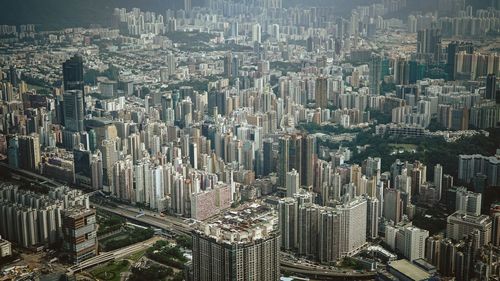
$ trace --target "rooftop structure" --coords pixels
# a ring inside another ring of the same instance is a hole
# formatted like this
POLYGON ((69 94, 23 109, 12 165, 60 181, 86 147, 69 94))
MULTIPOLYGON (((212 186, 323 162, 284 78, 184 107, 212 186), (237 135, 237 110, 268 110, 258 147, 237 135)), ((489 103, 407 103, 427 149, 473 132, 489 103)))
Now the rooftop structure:
POLYGON ((264 239, 270 236, 278 235, 278 218, 275 212, 269 207, 262 205, 253 204, 248 208, 238 211, 228 211, 210 221, 199 223, 195 232, 201 235, 215 239, 218 243, 239 244, 251 244, 257 240, 264 239))
POLYGON ((206 281, 213 280, 254 280, 273 281, 279 279, 279 259, 280 233, 278 229, 278 219, 276 213, 268 207, 254 204, 240 211, 229 211, 210 222, 200 223, 192 234, 193 240, 193 274, 194 280, 206 281))
POLYGON ((478 232, 479 236, 479 245, 485 245, 491 242, 491 237, 492 221, 490 217, 486 215, 465 214, 459 211, 458 211, 448 216, 447 221, 447 237, 455 240, 459 240, 464 238, 471 234, 478 232))
POLYGON ((412 264, 406 260, 398 260, 389 263, 388 268, 389 266, 389 272, 394 275, 400 280, 405 281, 412 281, 427 280, 432 276, 429 273, 412 264))

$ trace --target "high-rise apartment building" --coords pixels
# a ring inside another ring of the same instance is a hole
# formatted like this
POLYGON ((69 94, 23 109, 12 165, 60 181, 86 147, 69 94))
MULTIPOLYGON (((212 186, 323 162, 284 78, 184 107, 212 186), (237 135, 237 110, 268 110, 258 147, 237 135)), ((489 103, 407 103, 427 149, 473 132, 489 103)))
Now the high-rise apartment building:
POLYGON ((487 176, 487 181, 488 185, 495 186, 500 185, 500 159, 494 156, 485 156, 477 154, 472 155, 459 155, 458 179, 463 181, 469 184, 475 176, 480 173, 487 176))
POLYGON ((283 187, 285 186, 286 182, 286 175, 289 171, 289 167, 290 157, 289 153, 291 138, 291 137, 286 135, 281 137, 280 137, 278 141, 279 145, 278 152, 279 152, 278 157, 277 174, 278 172, 278 184, 283 187))
POLYGON ((40 168, 41 159, 40 142, 38 134, 34 134, 27 136, 19 136, 18 139, 19 150, 18 151, 18 158, 19 168, 27 170, 34 172, 38 172, 40 168))
POLYGON ((82 191, 63 186, 52 189, 48 195, 25 191, 20 189, 16 186, 7 184, 0 184, 0 235, 6 239, 24 248, 32 248, 42 246, 50 247, 56 246, 62 237, 62 211, 71 207, 85 206, 87 198, 82 191))
POLYGON ((485 98, 491 100, 496 101, 497 97, 496 75, 494 74, 488 74, 486 78, 486 85, 485 98))
POLYGON ((320 207, 318 205, 307 203, 299 206, 298 211, 298 253, 301 255, 312 256, 316 257, 318 254, 319 214, 320 207))
POLYGON ((387 225, 385 231, 385 242, 394 250, 400 253, 410 261, 423 258, 425 257, 425 252, 426 240, 429 235, 429 232, 411 225, 412 224, 403 225, 399 224, 394 226, 387 225))
POLYGON ((255 43, 261 43, 262 41, 261 37, 262 32, 261 25, 259 23, 255 23, 252 27, 252 41, 255 43))
POLYGON ((316 80, 315 95, 316 107, 324 109, 326 109, 328 105, 328 79, 325 77, 318 77, 316 80))
POLYGON ((402 215, 402 209, 403 207, 401 197, 401 192, 396 189, 385 189, 384 192, 383 215, 387 220, 392 221, 397 224, 401 221, 402 215))
POLYGON ((438 164, 434 166, 434 179, 433 181, 436 188, 436 190, 438 194, 438 200, 441 200, 443 192, 442 185, 443 187, 443 167, 439 164, 438 164))
POLYGON ((277 215, 269 207, 261 206, 253 206, 238 212, 226 213, 212 221, 200 223, 192 234, 193 242, 193 280, 206 281, 232 280, 265 281, 274 281, 280 279, 279 263, 280 235, 277 215))
POLYGON ((447 47, 447 67, 448 79, 451 80, 455 80, 456 55, 458 52, 465 51, 469 54, 471 54, 474 52, 474 48, 472 43, 468 43, 460 42, 452 41, 454 42, 449 43, 447 47))
POLYGON ((86 206, 71 207, 62 212, 63 249, 69 254, 72 261, 77 264, 87 259, 97 255, 97 245, 96 210, 88 207, 88 201, 86 206))
POLYGON ((464 187, 458 187, 456 190, 456 196, 455 203, 456 211, 460 212, 464 214, 471 214, 477 216, 481 214, 481 203, 482 197, 481 193, 477 193, 469 191, 464 187))
POLYGON ((403 254, 408 260, 412 261, 418 259, 425 258, 425 242, 429 235, 429 232, 426 230, 411 226, 409 227, 405 227, 403 231, 403 245, 401 245, 401 249, 403 254))
POLYGON ((298 192, 300 188, 300 176, 298 172, 294 169, 291 170, 291 171, 286 174, 286 183, 285 185, 286 189, 287 197, 292 197, 293 195, 294 194, 298 192))
POLYGON ((479 245, 485 245, 491 242, 492 228, 492 221, 490 217, 485 215, 464 214, 463 212, 458 211, 448 216, 447 221, 447 228, 446 233, 447 237, 455 240, 459 240, 464 238, 475 232, 478 236, 478 241, 479 245))
POLYGON ((171 76, 175 74, 176 70, 176 59, 174 54, 172 53, 168 53, 166 58, 166 62, 168 70, 168 75, 171 76))
POLYGON ((441 30, 434 28, 425 29, 418 31, 417 36, 417 54, 421 56, 422 59, 428 60, 434 62, 438 62, 441 58, 442 51, 441 40, 441 30))
POLYGON ((379 223, 380 211, 379 213, 380 207, 380 203, 378 199, 374 197, 371 197, 367 196, 367 220, 366 237, 370 239, 374 239, 378 237, 379 223))
POLYGON ((297 234, 298 212, 298 203, 296 199, 287 197, 279 201, 278 208, 279 217, 279 221, 281 236, 281 248, 288 250, 294 249, 297 245, 297 234))
POLYGON ((370 87, 370 94, 373 95, 380 95, 380 88, 382 77, 382 58, 378 55, 372 55, 370 66, 370 81, 369 79, 370 87))
POLYGON ((346 241, 342 241, 341 237, 341 231, 342 229, 341 224, 342 220, 341 213, 332 208, 325 208, 320 211, 319 217, 319 223, 318 228, 319 232, 318 239, 319 243, 319 247, 318 260, 322 263, 335 263, 341 256, 341 243, 346 241))
POLYGON ((340 244, 341 254, 343 256, 348 256, 352 255, 361 249, 366 243, 367 210, 367 200, 362 197, 357 197, 352 200, 336 207, 336 208, 340 213, 342 217, 341 218, 340 244))

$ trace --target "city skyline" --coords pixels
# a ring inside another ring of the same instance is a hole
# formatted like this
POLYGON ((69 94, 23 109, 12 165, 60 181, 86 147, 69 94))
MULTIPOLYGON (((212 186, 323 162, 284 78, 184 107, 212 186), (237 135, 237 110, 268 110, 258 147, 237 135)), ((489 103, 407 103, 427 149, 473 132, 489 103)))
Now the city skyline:
POLYGON ((41 279, 218 281, 229 280, 497 280, 500 275, 500 90, 498 83, 500 72, 500 1, 439 0, 435 1, 389 0, 330 1, 252 0, 113 1, 66 3, 50 0, 43 8, 38 3, 0 4, 10 14, 0 21, 0 277, 41 279))

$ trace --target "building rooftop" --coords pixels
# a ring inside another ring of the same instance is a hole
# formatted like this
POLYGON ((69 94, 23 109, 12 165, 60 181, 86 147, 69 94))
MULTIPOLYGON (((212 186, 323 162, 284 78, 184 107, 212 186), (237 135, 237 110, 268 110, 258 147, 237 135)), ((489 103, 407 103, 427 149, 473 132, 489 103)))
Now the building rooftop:
POLYGON ((90 215, 95 213, 95 209, 87 208, 85 207, 87 206, 75 205, 77 206, 73 206, 63 211, 66 216, 75 218, 85 216, 90 215))
POLYGON ((9 241, 2 238, 2 236, 0 236, 0 245, 11 244, 11 242, 9 242, 9 241))
POLYGON ((414 264, 426 271, 430 273, 435 273, 437 269, 436 268, 436 267, 425 260, 421 258, 413 261, 414 264))
POLYGON ((459 221, 475 224, 485 224, 489 223, 491 220, 490 216, 484 215, 479 215, 477 216, 473 214, 469 213, 464 213, 460 211, 457 211, 449 216, 448 217, 448 222, 459 221))
POLYGON ((196 227, 196 233, 204 235, 213 238, 221 242, 230 243, 240 243, 242 244, 251 243, 256 240, 263 239, 278 233, 278 218, 276 212, 267 205, 254 204, 237 211, 231 210, 224 213, 207 222, 199 222, 196 227))
POLYGON ((416 266, 410 263, 409 261, 403 259, 401 260, 394 261, 389 263, 389 267, 397 271, 412 280, 426 280, 430 278, 432 274, 430 274, 416 266))

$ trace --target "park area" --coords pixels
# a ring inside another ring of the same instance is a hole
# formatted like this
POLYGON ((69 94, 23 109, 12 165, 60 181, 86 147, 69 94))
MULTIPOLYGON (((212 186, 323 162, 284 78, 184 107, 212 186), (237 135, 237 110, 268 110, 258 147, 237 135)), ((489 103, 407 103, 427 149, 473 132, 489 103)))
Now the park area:
POLYGON ((114 261, 110 262, 104 266, 95 269, 91 271, 91 275, 100 280, 109 281, 117 281, 121 280, 121 274, 128 271, 130 266, 130 262, 127 260, 124 260, 120 261, 114 261))
POLYGON ((100 210, 97 214, 98 231, 97 231, 99 242, 99 246, 102 251, 111 251, 143 241, 153 237, 154 233, 153 229, 135 225, 127 224, 126 220, 118 216, 100 210))
POLYGON ((150 228, 143 228, 132 226, 127 226, 122 228, 119 232, 111 236, 99 240, 99 244, 100 248, 104 251, 110 251, 125 247, 151 238, 154 234, 154 230, 150 228))

